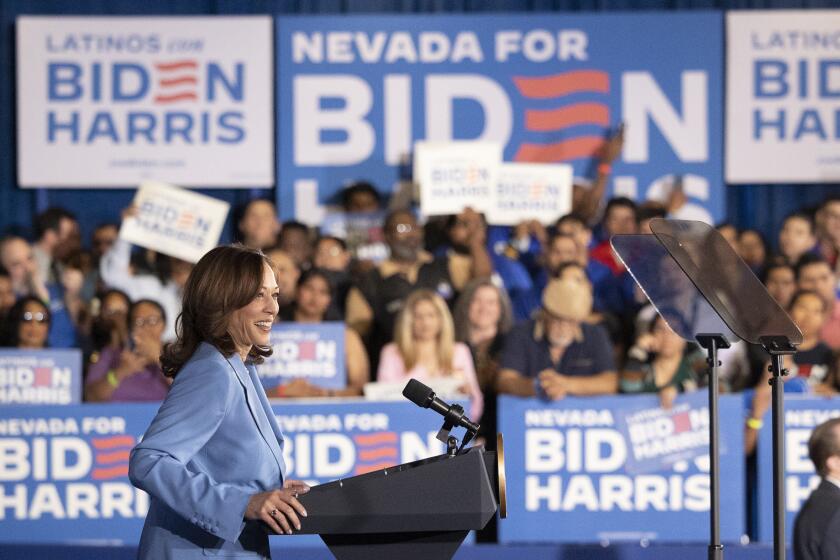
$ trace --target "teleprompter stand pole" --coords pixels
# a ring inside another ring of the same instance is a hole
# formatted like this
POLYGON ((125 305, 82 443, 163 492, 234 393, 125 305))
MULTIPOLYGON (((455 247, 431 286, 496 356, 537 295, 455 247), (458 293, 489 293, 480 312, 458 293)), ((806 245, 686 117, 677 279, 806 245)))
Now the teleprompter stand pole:
POLYGON ((708 546, 708 560, 723 560, 723 547, 720 536, 720 509, 719 494, 720 490, 719 477, 720 468, 719 461, 719 421, 718 400, 719 390, 718 369, 719 363, 717 354, 718 349, 731 347, 724 335, 718 334, 704 334, 696 334, 696 340, 707 352, 707 363, 709 367, 708 399, 709 403, 710 457, 710 542, 708 546))
POLYGON ((783 355, 793 355, 797 350, 790 342, 787 337, 781 336, 760 337, 761 344, 771 357, 771 364, 769 369, 771 373, 772 405, 773 476, 774 542, 774 560, 784 560, 786 555, 785 530, 784 449, 784 425, 783 378, 788 372, 783 366, 783 355))

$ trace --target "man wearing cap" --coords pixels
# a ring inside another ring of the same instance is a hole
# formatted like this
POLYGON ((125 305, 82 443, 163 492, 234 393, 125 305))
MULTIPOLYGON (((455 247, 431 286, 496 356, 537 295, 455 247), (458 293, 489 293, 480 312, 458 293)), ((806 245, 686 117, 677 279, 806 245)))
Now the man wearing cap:
POLYGON ((840 558, 840 418, 833 418, 819 425, 813 430, 808 443, 809 456, 822 480, 807 500, 798 514, 794 525, 793 549, 796 560, 826 560, 840 558))
POLYGON ((536 318, 519 325, 510 332, 506 339, 500 362, 500 371, 497 381, 497 392, 522 396, 538 396, 558 401, 568 395, 590 395, 611 394, 617 391, 618 379, 613 357, 613 349, 606 332, 601 326, 584 323, 592 308, 591 288, 586 284, 569 279, 554 279, 548 283, 543 293, 542 306, 536 318))

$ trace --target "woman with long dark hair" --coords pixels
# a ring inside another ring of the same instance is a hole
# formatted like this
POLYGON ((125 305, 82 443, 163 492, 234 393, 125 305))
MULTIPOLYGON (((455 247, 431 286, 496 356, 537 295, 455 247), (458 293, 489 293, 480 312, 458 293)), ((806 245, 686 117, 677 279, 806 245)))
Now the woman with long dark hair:
POLYGON ((12 306, 4 322, 6 323, 5 331, 0 338, 5 339, 1 345, 23 349, 42 349, 48 346, 48 334, 51 321, 51 314, 49 309, 39 297, 27 296, 20 299, 12 306))
POLYGON ((284 441, 254 367, 270 354, 269 335, 277 310, 277 283, 269 261, 261 252, 236 245, 213 248, 196 265, 185 284, 182 310, 177 323, 177 342, 166 346, 161 357, 162 372, 175 381, 142 441, 131 452, 129 475, 132 483, 152 496, 140 542, 139 559, 200 558, 207 555, 249 558, 269 558, 268 530, 289 534, 300 525, 299 516, 307 515, 296 495, 309 490, 303 482, 285 480, 284 441))

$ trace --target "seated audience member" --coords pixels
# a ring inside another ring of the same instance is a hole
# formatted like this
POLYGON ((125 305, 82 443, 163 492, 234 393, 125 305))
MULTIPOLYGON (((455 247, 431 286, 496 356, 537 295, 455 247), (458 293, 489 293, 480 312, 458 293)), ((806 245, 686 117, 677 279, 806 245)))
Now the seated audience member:
POLYGON ((251 248, 265 250, 276 245, 281 226, 274 203, 266 199, 259 198, 249 201, 243 210, 242 216, 238 222, 238 228, 242 244, 251 248))
POLYGON ((496 421, 496 380, 500 355, 504 342, 504 337, 512 325, 512 315, 511 304, 504 290, 498 287, 490 279, 478 279, 469 283, 459 297, 454 310, 454 321, 456 340, 467 345, 470 351, 485 406, 480 433, 491 449, 495 447, 496 421))
POLYGON ((755 274, 761 275, 764 267, 767 255, 766 244, 762 236, 758 231, 751 229, 745 229, 739 233, 737 242, 739 255, 755 274))
POLYGON ((479 386, 469 348, 464 344, 455 342, 453 320, 444 300, 431 290, 419 289, 409 295, 395 325, 394 342, 388 344, 382 349, 377 375, 377 382, 399 382, 412 378, 434 386, 435 380, 444 377, 457 379, 461 384, 461 392, 470 397, 469 417, 476 422, 480 421, 484 406, 483 396, 479 386))
POLYGON ((29 243, 23 238, 13 235, 0 238, 0 266, 8 273, 15 297, 34 296, 44 301, 49 300, 49 294, 43 278, 39 274, 29 243))
POLYGON ((344 188, 341 193, 341 201, 342 209, 347 213, 369 213, 376 212, 382 209, 382 197, 376 188, 370 183, 366 181, 357 181, 344 188))
POLYGON ((309 228, 305 224, 295 221, 289 221, 284 223, 280 232, 277 245, 280 249, 289 255, 300 269, 304 270, 310 266, 310 261, 312 254, 312 241, 309 228))
POLYGON ((15 304, 16 298, 10 276, 1 266, 0 269, 0 321, 5 317, 9 310, 15 304))
POLYGON ((298 280, 301 274, 301 270, 289 254, 279 248, 273 248, 265 252, 272 264, 272 266, 278 285, 278 304, 282 307, 290 304, 294 301, 296 288, 298 280))
MULTIPOLYGON (((834 354, 828 346, 820 340, 820 332, 826 316, 826 303, 816 292, 808 290, 800 290, 793 297, 788 312, 791 318, 800 329, 803 335, 803 342, 792 357, 785 356, 785 368, 789 370, 789 374, 783 378, 785 392, 800 392, 831 395, 838 391, 834 354)), ((771 388, 768 382, 771 374, 766 370, 769 362, 765 362, 764 373, 761 381, 756 385, 750 415, 745 434, 745 443, 748 454, 752 452, 757 438, 757 429, 761 427, 762 420, 770 405, 771 395, 771 388)))
POLYGON ((705 372, 706 367, 705 357, 694 344, 690 345, 672 330, 661 316, 657 314, 648 330, 637 337, 636 343, 628 352, 628 358, 620 377, 619 388, 622 393, 658 393, 662 408, 670 409, 678 393, 689 392, 697 389, 701 377, 705 372))
POLYGON ((98 309, 94 316, 91 327, 91 349, 90 363, 98 362, 104 349, 109 347, 114 349, 118 352, 128 346, 129 331, 128 314, 131 306, 131 302, 126 293, 117 290, 108 290, 97 298, 98 309))
POLYGON ((23 296, 10 309, 4 323, 3 346, 24 349, 43 349, 48 347, 48 335, 51 322, 51 314, 48 307, 38 298, 31 296, 23 296))
POLYGON ((783 309, 788 309, 791 299, 796 290, 796 274, 793 265, 782 262, 768 264, 763 275, 763 281, 767 290, 770 294, 783 309))
POLYGON ((730 223, 726 222, 722 222, 715 226, 715 228, 727 242, 734 251, 738 252, 738 231, 736 227, 730 223))
POLYGON ((92 402, 153 401, 163 400, 169 389, 171 381, 164 376, 159 361, 163 345, 162 338, 166 324, 166 316, 164 308, 153 300, 137 300, 131 307, 128 315, 131 347, 125 348, 110 346, 103 349, 97 362, 91 365, 86 378, 85 389, 86 400, 92 402))
MULTIPOLYGON (((325 397, 356 396, 361 395, 364 384, 369 381, 369 361, 362 340, 356 332, 345 327, 344 355, 347 384, 346 388, 341 390, 328 390, 309 383, 306 379, 300 378, 266 391, 269 397, 325 397)), ((297 284, 295 303, 280 309, 277 321, 303 323, 319 323, 339 318, 329 316, 332 291, 329 278, 322 270, 315 268, 302 273, 297 284)))
POLYGON ((646 204, 639 207, 638 211, 639 223, 639 233, 646 234, 652 234, 653 232, 650 226, 651 221, 655 219, 665 219, 668 215, 668 211, 663 206, 646 204))
POLYGON ((602 224, 603 230, 603 240, 590 251, 590 258, 609 267, 613 274, 618 277, 626 272, 624 266, 617 258, 613 252, 610 243, 610 238, 615 235, 624 234, 634 234, 638 232, 638 211, 636 203, 625 197, 612 198, 607 204, 602 224))
MULTIPOLYGON (((194 264, 162 254, 155 254, 154 273, 135 273, 131 263, 131 244, 121 239, 117 239, 109 251, 104 254, 100 262, 100 277, 107 287, 123 291, 134 301, 147 299, 159 302, 165 311, 167 319, 163 336, 165 341, 175 340, 175 320, 180 313, 182 290, 194 264)), ((123 218, 137 214, 136 208, 132 206, 123 211, 123 218)))
POLYGON ((818 251, 815 225, 813 217, 805 212, 795 212, 784 218, 778 239, 780 252, 791 266, 795 266, 798 262, 802 255, 818 251))
MULTIPOLYGON (((448 255, 453 270, 463 271, 471 278, 489 278, 493 271, 493 266, 486 247, 487 233, 487 227, 484 216, 468 208, 458 214, 449 216, 446 221, 446 229, 449 245, 448 255)), ((460 279, 459 283, 466 284, 468 279, 460 279)))
POLYGON ((793 550, 796 560, 826 560, 840 558, 840 418, 832 418, 815 427, 808 441, 808 454, 821 480, 797 514, 793 531, 793 550))
POLYGON ((815 219, 818 241, 818 252, 829 264, 832 270, 836 270, 838 262, 838 251, 840 251, 840 198, 833 196, 824 200, 817 212, 815 219))
POLYGON ((345 241, 337 237, 329 236, 322 236, 315 242, 313 257, 313 267, 318 269, 330 279, 330 283, 333 287, 334 292, 330 306, 331 310, 337 314, 339 318, 343 319, 345 315, 346 301, 352 282, 350 270, 351 256, 345 241))
POLYGON ((611 394, 617 391, 618 380, 610 342, 607 333, 602 327, 590 325, 585 322, 591 311, 592 297, 587 287, 576 281, 555 279, 549 282, 543 293, 543 306, 536 318, 514 327, 507 336, 501 356, 497 387, 498 392, 528 397, 538 395, 557 400, 569 395, 588 395, 611 394))
POLYGON ((104 291, 106 289, 101 279, 99 269, 102 256, 111 248, 118 238, 119 230, 119 225, 112 223, 104 223, 97 226, 94 230, 91 237, 91 250, 89 254, 89 260, 83 268, 84 272, 84 279, 81 294, 82 299, 86 302, 92 301, 97 293, 104 291))
POLYGON ((36 239, 32 250, 39 272, 39 276, 47 283, 60 283, 64 259, 81 248, 78 222, 73 214, 62 208, 52 207, 37 215, 34 221, 36 239))
POLYGON ((825 305, 826 315, 820 334, 820 339, 834 350, 840 349, 840 302, 836 294, 836 279, 828 262, 819 256, 805 253, 800 259, 796 267, 797 288, 801 290, 808 290, 816 292, 823 300, 825 305))
POLYGON ((475 271, 461 267, 465 261, 445 256, 434 257, 422 249, 422 231, 412 213, 406 209, 390 212, 385 222, 384 235, 390 250, 390 257, 368 271, 359 279, 358 284, 349 291, 346 309, 346 323, 368 339, 368 353, 372 360, 377 357, 383 345, 394 339, 394 322, 409 293, 418 288, 433 290, 449 303, 454 301, 458 292, 472 278, 475 271))

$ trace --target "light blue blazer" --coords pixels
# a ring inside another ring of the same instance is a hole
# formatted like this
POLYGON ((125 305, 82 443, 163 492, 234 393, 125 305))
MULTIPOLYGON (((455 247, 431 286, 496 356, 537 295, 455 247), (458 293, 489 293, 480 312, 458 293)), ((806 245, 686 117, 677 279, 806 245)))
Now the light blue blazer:
POLYGON ((177 375, 168 395, 141 441, 131 452, 129 474, 132 484, 150 494, 150 504, 139 546, 139 559, 156 560, 202 558, 206 556, 231 556, 247 558, 270 557, 267 533, 259 521, 244 521, 244 512, 251 496, 256 493, 282 487, 286 469, 282 454, 284 440, 253 365, 245 365, 237 353, 226 359, 220 351, 210 344, 202 343, 177 375))

